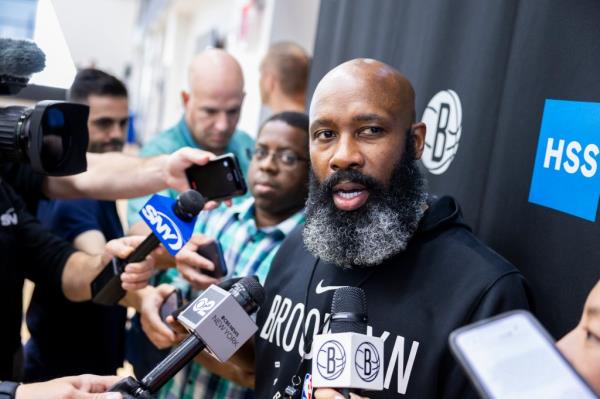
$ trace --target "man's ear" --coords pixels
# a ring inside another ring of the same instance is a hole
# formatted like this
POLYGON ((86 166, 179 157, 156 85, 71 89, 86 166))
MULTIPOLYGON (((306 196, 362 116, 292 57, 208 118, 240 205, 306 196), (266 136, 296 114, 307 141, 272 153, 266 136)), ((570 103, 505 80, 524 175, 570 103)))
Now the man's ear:
POLYGON ((426 132, 426 126, 423 122, 419 122, 411 125, 411 130, 413 135, 414 141, 415 160, 421 159, 424 147, 426 132))
POLYGON ((187 107, 187 105, 190 99, 190 93, 184 90, 182 92, 181 90, 181 95, 182 103, 184 107, 187 107))

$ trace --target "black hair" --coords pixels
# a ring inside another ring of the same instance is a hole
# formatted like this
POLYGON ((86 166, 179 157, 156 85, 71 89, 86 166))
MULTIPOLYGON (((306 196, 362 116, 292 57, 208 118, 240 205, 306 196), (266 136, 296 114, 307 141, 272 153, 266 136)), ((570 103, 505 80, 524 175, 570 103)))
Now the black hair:
POLYGON ((306 113, 290 111, 287 111, 279 113, 273 115, 263 122, 259 129, 259 133, 267 123, 274 121, 281 121, 291 126, 302 130, 308 134, 309 126, 309 119, 306 113))
POLYGON ((69 91, 69 100, 75 102, 87 102, 88 97, 92 95, 104 96, 127 97, 128 94, 125 85, 117 78, 107 73, 97 69, 91 68, 87 68, 79 71, 77 74, 69 91))

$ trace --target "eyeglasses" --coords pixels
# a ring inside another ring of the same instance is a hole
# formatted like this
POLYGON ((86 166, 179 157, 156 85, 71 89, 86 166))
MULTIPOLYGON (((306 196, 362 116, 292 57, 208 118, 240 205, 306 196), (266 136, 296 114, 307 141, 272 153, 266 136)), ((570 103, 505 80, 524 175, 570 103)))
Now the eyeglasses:
POLYGON ((284 150, 270 151, 263 147, 255 147, 253 154, 253 158, 258 161, 261 161, 269 157, 272 152, 276 160, 279 163, 286 166, 295 166, 297 162, 304 161, 308 161, 308 159, 300 156, 290 150, 284 150))

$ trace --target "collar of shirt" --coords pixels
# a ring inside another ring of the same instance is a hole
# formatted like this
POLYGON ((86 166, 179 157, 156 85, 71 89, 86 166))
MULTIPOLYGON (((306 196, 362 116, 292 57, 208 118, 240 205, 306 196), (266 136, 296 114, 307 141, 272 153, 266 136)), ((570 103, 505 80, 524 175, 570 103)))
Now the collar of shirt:
POLYGON ((255 212, 255 203, 254 198, 251 197, 238 205, 231 208, 232 215, 242 224, 246 225, 250 236, 253 236, 260 232, 266 235, 273 236, 279 236, 282 238, 286 236, 299 224, 303 222, 304 218, 304 209, 302 209, 290 217, 289 217, 277 225, 260 228, 256 227, 255 212))

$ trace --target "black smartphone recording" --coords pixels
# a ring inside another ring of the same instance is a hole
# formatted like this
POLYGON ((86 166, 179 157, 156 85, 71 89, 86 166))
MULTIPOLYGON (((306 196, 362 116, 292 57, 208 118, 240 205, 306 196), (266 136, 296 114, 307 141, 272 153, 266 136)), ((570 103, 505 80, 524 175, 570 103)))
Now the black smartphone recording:
POLYGON ((182 294, 180 289, 176 288, 163 302, 161 306, 159 311, 162 322, 166 322, 166 318, 174 312, 183 305, 183 301, 182 294))
POLYGON ((227 276, 227 268, 225 262, 220 244, 216 241, 213 240, 208 243, 203 245, 198 248, 197 253, 211 261, 215 267, 214 271, 210 272, 205 270, 205 274, 206 274, 214 278, 221 278, 227 276))
POLYGON ((210 161, 204 165, 194 165, 186 170, 186 175, 191 188, 199 192, 208 200, 223 200, 242 195, 246 193, 247 187, 242 173, 235 155, 229 153, 218 157, 210 161))

